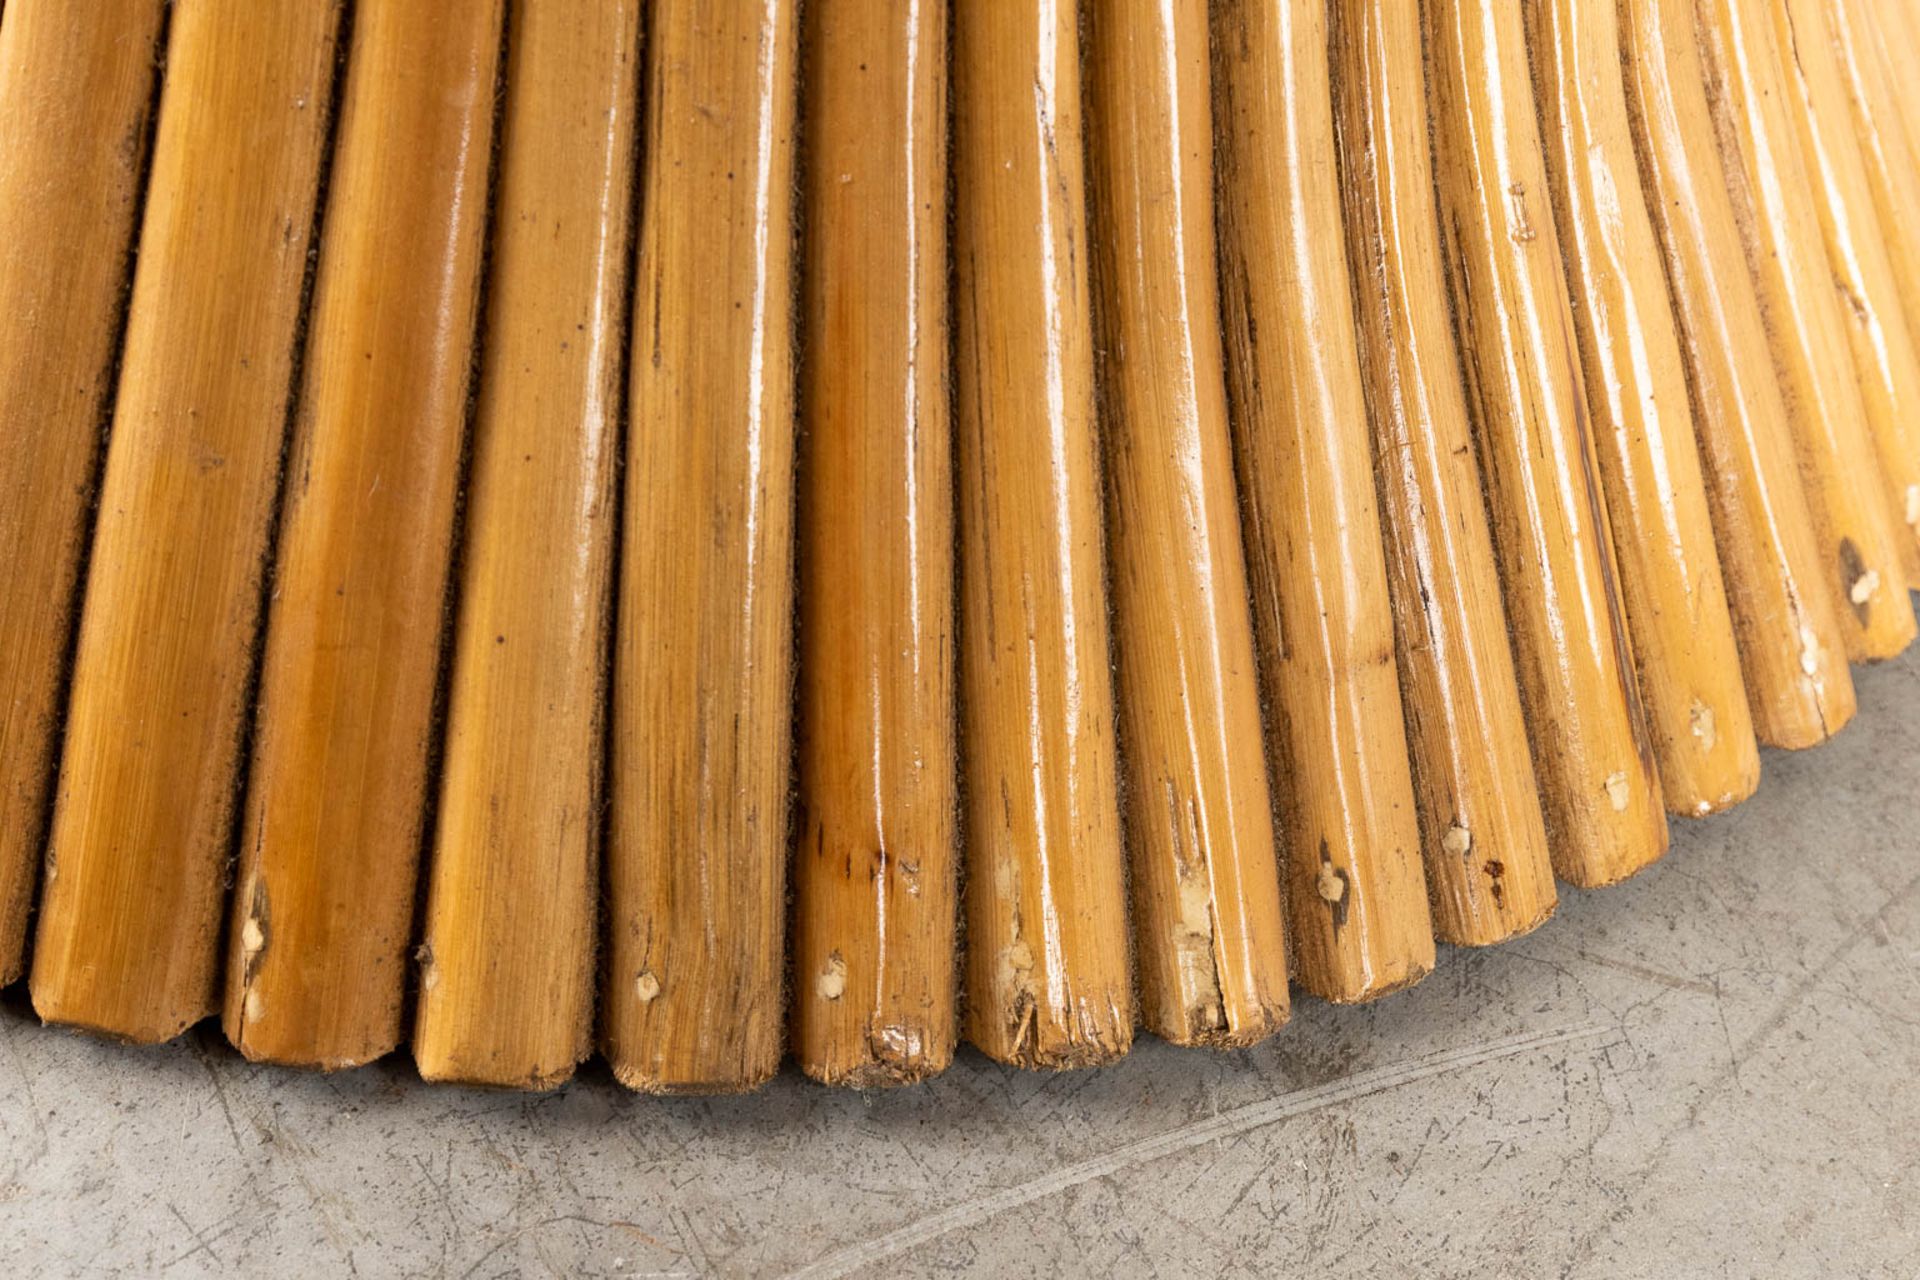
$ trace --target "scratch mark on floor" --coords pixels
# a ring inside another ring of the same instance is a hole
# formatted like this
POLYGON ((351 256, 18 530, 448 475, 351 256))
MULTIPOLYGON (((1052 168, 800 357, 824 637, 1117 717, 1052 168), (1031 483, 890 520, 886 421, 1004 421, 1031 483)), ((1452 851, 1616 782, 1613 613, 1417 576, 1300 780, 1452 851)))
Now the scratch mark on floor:
POLYGON ((790 1280, 834 1280, 948 1234, 1050 1196, 1145 1163, 1319 1110, 1521 1054, 1617 1035, 1613 1025, 1589 1024, 1496 1040, 1467 1048, 1442 1051, 1217 1113, 1206 1121, 1127 1144, 1090 1159, 1068 1164, 1036 1178, 929 1215, 894 1230, 831 1253, 788 1275, 790 1280))

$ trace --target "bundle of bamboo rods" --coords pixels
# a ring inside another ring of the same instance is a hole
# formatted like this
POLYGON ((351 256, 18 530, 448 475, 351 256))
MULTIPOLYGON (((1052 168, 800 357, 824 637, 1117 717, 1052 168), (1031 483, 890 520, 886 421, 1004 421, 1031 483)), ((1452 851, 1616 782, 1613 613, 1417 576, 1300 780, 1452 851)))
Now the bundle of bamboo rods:
POLYGON ((1559 880, 1586 889, 1633 876, 1668 850, 1668 817, 1718 813, 1755 792, 1765 747, 1816 746, 1855 712, 1849 662, 1893 657, 1914 638, 1920 540, 1920 95, 1901 78, 1920 31, 1904 0, 1020 0, 616 0, 421 6, 401 0, 6 0, 0 11, 0 622, 0 982, 27 975, 42 1018, 134 1041, 166 1041, 213 1012, 248 1058, 334 1070, 410 1045, 426 1078, 546 1089, 599 1047, 623 1084, 655 1093, 751 1090, 791 1057, 817 1080, 871 1088, 938 1074, 963 1042, 1022 1067, 1085 1067, 1125 1054, 1138 1028, 1182 1045, 1246 1046, 1284 1026, 1290 988, 1345 1003, 1418 983, 1444 943, 1491 946, 1547 921, 1559 880))

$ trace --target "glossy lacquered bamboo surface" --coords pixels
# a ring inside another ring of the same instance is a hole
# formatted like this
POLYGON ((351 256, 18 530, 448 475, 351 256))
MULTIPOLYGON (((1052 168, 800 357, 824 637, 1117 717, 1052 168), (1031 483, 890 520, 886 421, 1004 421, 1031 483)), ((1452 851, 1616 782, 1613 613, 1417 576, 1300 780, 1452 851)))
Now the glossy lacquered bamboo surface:
POLYGON ((954 257, 966 898, 965 1030, 971 1041, 996 1060, 1046 1067, 1089 1066, 1126 1052, 1134 1024, 1102 556, 1103 537, 1088 287, 1088 234, 1077 12, 1070 0, 1039 0, 1032 5, 962 3, 954 9, 954 257))
POLYGON ((77 651, 32 975, 34 1003, 41 1016, 143 1041, 168 1039, 212 1010, 217 994, 218 944, 265 558, 296 354, 313 217, 327 135, 341 5, 303 0, 205 0, 173 9, 153 164, 77 651))
POLYGON ((1857 377, 1882 475, 1904 577, 1887 585, 1896 594, 1904 583, 1920 583, 1920 355, 1915 349, 1862 155, 1861 134, 1828 15, 1829 0, 1769 0, 1786 88, 1794 95, 1799 139, 1814 186, 1815 204, 1857 377))
POLYGON ((775 1072, 783 1049, 788 781, 790 766, 794 457, 792 275, 796 19, 795 0, 664 0, 649 9, 648 100, 636 276, 622 581, 615 662, 612 818, 607 885, 610 916, 601 1041, 620 1080, 646 1090, 734 1091, 755 1087, 775 1072))
MULTIPOLYGON (((1910 341, 1920 340, 1920 138, 1915 137, 1902 113, 1902 102, 1916 96, 1907 86, 1913 65, 1897 52, 1898 44, 1882 31, 1875 0, 1828 0, 1824 10, 1834 38, 1834 52, 1845 78, 1853 129, 1860 151, 1879 230, 1883 236, 1894 287, 1910 341)), ((1920 522, 1920 490, 1895 492, 1895 516, 1912 532, 1920 522)), ((1920 447, 1913 448, 1911 465, 1920 467, 1920 447)), ((1909 587, 1920 587, 1909 563, 1909 587)))
POLYGON ((1283 5, 1228 3, 1215 7, 1214 73, 1221 200, 1221 258, 1229 384, 1263 675, 1271 708, 1270 742, 1287 846, 1286 886, 1298 981, 1313 993, 1339 1001, 1368 1000, 1418 980, 1433 966, 1434 948, 1405 733, 1338 190, 1324 8, 1311 0, 1283 5))
POLYGON ((1904 649, 1916 632, 1893 524, 1853 364, 1832 265, 1825 249, 1814 189, 1793 115, 1799 108, 1785 77, 1767 5, 1741 0, 1696 0, 1704 76, 1734 210, 1780 378, 1816 534, 1825 552, 1849 658, 1860 660, 1889 657, 1904 649))
POLYGON ((422 831, 431 798, 429 760, 488 208, 488 170, 504 5, 481 2, 445 14, 401 0, 364 0, 357 4, 315 288, 305 373, 290 455, 228 947, 224 1020, 227 1036, 249 1057, 335 1068, 370 1060, 398 1045, 422 831))
POLYGON ((801 330, 807 335, 800 385, 799 613, 798 796, 794 858, 792 1048, 802 1070, 822 1081, 867 1086, 910 1082, 945 1069, 954 1051, 958 836, 955 712, 953 476, 949 365, 947 197, 948 6, 943 0, 876 6, 861 0, 812 0, 804 12, 803 64, 815 70, 804 86, 801 330))
POLYGON ((1623 0, 1619 8, 1625 82, 1649 214, 1660 244, 1694 411, 1694 425, 1752 720, 1760 742, 1797 749, 1822 742, 1851 718, 1856 703, 1834 601, 1829 560, 1820 551, 1799 473, 1793 438, 1726 183, 1705 92, 1690 0, 1623 0))
POLYGON ((1632 656, 1620 608, 1610 535, 1533 102, 1520 8, 1501 0, 1434 0, 1425 11, 1442 230, 1476 436, 1489 479, 1489 503, 1556 871, 1582 887, 1616 882, 1658 859, 1668 844, 1659 781, 1642 718, 1632 656))
POLYGON ((1724 809, 1750 795, 1759 782, 1760 763, 1703 485, 1684 368, 1657 240, 1646 208, 1623 84, 1616 9, 1590 0, 1543 0, 1527 7, 1530 48, 1555 220, 1565 264, 1601 484, 1613 529, 1619 590, 1666 805, 1671 812, 1697 816, 1724 809))
POLYGON ((1259 688, 1227 414, 1215 263, 1207 0, 1174 0, 1164 5, 1101 5, 1089 12, 1087 30, 1093 264, 1109 518, 1109 554, 1136 960, 1143 1025, 1172 1043, 1249 1044, 1275 1031, 1288 1015, 1286 940, 1272 806, 1263 751, 1259 688))
POLYGON ((1555 888, 1483 498, 1482 477, 1473 451, 1439 253, 1417 0, 1369 0, 1330 7, 1335 128, 1365 389, 1385 537, 1399 672, 1431 908, 1437 937, 1452 943, 1487 946, 1534 928, 1554 911, 1555 888))
POLYGON ((421 947, 413 1054, 426 1078, 546 1088, 564 1080, 589 1049, 597 914, 607 631, 611 605, 620 390, 624 353, 639 60, 639 0, 547 0, 511 6, 497 183, 447 707, 444 759, 421 947))
POLYGON ((75 8, 64 0, 14 0, 12 18, 0 30, 0 247, 0 560, 11 567, 0 585, 0 984, 20 977, 29 908, 41 866, 62 712, 63 670, 73 635, 78 580, 92 526, 92 496, 118 352, 164 23, 163 0, 123 0, 75 8))

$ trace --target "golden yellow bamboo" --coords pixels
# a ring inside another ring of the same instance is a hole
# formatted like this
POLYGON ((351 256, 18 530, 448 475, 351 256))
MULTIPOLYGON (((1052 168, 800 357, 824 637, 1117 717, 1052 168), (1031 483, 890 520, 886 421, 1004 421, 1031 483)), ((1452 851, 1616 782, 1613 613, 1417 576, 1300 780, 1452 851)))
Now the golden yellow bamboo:
POLYGON ((794 420, 791 327, 796 30, 794 0, 663 0, 650 8, 648 125, 638 246, 620 611, 614 664, 613 781, 608 873, 609 942, 601 1044, 623 1084, 653 1092, 753 1089, 776 1071, 782 1051, 787 803, 790 751, 794 420))
POLYGON ((1835 33, 1827 18, 1828 0, 1770 0, 1784 83, 1794 98, 1790 112, 1814 188, 1815 206, 1835 289, 1845 305, 1839 308, 1893 520, 1896 547, 1903 563, 1904 580, 1889 585, 1895 592, 1903 582, 1920 582, 1920 354, 1914 347, 1862 156, 1859 128, 1835 48, 1835 33))
MULTIPOLYGON (((1902 112, 1903 101, 1920 102, 1920 97, 1890 59, 1897 56, 1898 42, 1883 33, 1875 0, 1828 0, 1825 11, 1834 35, 1834 51, 1845 77, 1852 119, 1880 231, 1884 239, 1895 288, 1910 338, 1920 338, 1920 187, 1920 138, 1911 133, 1902 112)), ((1903 501, 1895 514, 1911 527, 1920 517, 1920 509, 1909 509, 1903 501)), ((1915 123, 1920 126, 1920 106, 1915 107, 1915 123)), ((1909 586, 1920 587, 1909 570, 1909 586)))
POLYGON ((1221 198, 1221 253, 1228 373, 1263 675, 1272 711, 1269 733, 1288 846, 1286 878, 1298 980, 1311 992, 1339 1002, 1370 999, 1415 982, 1433 967, 1434 946, 1402 711, 1337 180, 1324 6, 1316 0, 1279 5, 1235 0, 1215 6, 1214 77, 1221 198))
POLYGON ((620 372, 625 331, 639 56, 639 0, 546 0, 511 6, 500 154, 447 708, 446 738, 422 945, 414 1054, 424 1077, 539 1088, 563 1082, 589 1050, 592 1017, 607 631, 610 612, 620 372))
POLYGON ((300 0, 206 0, 174 8, 149 188, 73 679, 32 975, 33 999, 41 1016, 143 1042, 168 1039, 213 1010, 217 994, 218 939, 263 568, 299 331, 308 248, 328 122, 341 5, 300 0))
POLYGON ((362 0, 356 10, 308 342, 307 373, 294 430, 228 947, 224 1020, 227 1036, 247 1057, 333 1068, 372 1060, 397 1046, 419 852, 431 788, 428 767, 485 233, 488 172, 503 4, 498 0, 442 12, 400 0, 362 0))
POLYGON ((1481 473, 1472 447, 1439 254, 1417 0, 1369 0, 1330 6, 1333 87, 1347 245, 1355 281, 1359 348, 1384 526, 1397 656, 1431 908, 1438 937, 1452 943, 1488 946, 1532 929, 1554 911, 1555 887, 1484 504, 1481 473))
POLYGON ((805 108, 801 325, 808 337, 801 370, 800 618, 792 1016, 793 1050, 801 1068, 816 1079, 865 1087, 908 1082, 945 1070, 954 1051, 958 840, 953 619, 954 533, 947 264, 947 4, 942 0, 876 6, 861 0, 812 0, 804 13, 805 108))
POLYGON ((1617 588, 1610 531, 1597 479, 1597 464, 1532 96, 1520 8, 1502 0, 1435 0, 1424 8, 1443 237, 1478 444, 1488 469, 1491 514, 1556 871, 1583 888, 1618 881, 1656 860, 1668 845, 1659 781, 1644 723, 1617 588))
POLYGON ((29 907, 38 878, 56 765, 65 661, 74 632, 77 581, 86 552, 103 425, 113 403, 113 379, 147 149, 165 8, 163 0, 124 0, 75 7, 64 0, 15 0, 12 19, 0 28, 0 269, 0 561, 10 566, 0 590, 0 888, 0 986, 21 976, 29 907))
POLYGON ((1106 453, 1110 559, 1136 958, 1144 1025, 1171 1042, 1243 1046, 1274 1032, 1288 1015, 1286 940, 1273 817, 1262 739, 1258 679, 1228 425, 1214 253, 1207 0, 1176 0, 1164 6, 1096 5, 1087 19, 1090 198, 1106 453))
POLYGON ((1792 115, 1794 109, 1766 6, 1743 0, 1696 0, 1703 72, 1733 207, 1784 394, 1809 507, 1829 567, 1847 651, 1852 660, 1886 658, 1903 650, 1915 634, 1915 616, 1905 590, 1892 518, 1850 353, 1831 263, 1825 251, 1815 196, 1792 115))
POLYGON ((1119 1056, 1130 1047, 1133 1017, 1103 576, 1101 506, 1087 271, 1085 189, 1076 6, 1069 0, 1039 0, 1033 5, 962 3, 954 11, 954 242, 962 695, 965 786, 966 1033, 994 1059, 1035 1067, 1086 1066, 1119 1056))
POLYGON ((1752 276, 1748 271, 1714 136, 1693 26, 1692 0, 1623 0, 1621 7, 1622 63, 1649 213, 1661 247, 1695 410, 1694 422, 1749 704, 1758 739, 1773 746, 1804 748, 1823 741, 1852 718, 1856 703, 1834 600, 1829 561, 1819 551, 1752 276))
POLYGON ((1759 782, 1759 758, 1702 480, 1684 368, 1655 233, 1647 213, 1620 69, 1621 51, 1616 7, 1587 0, 1544 0, 1526 7, 1537 97, 1555 223, 1565 264, 1603 494, 1607 500, 1623 606, 1665 804, 1674 813, 1701 816, 1749 797, 1759 782))

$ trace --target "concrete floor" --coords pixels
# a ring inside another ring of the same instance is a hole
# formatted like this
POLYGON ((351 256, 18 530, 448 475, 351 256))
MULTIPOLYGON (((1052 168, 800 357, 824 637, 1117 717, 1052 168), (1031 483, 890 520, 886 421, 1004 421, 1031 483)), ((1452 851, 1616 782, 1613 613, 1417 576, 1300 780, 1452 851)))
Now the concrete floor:
POLYGON ((663 1102, 624 1094, 601 1069, 540 1098, 421 1085, 402 1060, 330 1078, 245 1064, 208 1027, 165 1049, 133 1050, 38 1027, 15 992, 0 1018, 0 1251, 6 1274, 491 1275, 1296 1274, 1347 1276, 1917 1276, 1920 1268, 1920 653, 1900 662, 1860 673, 1861 716, 1829 747, 1798 756, 1769 753, 1761 795, 1729 816, 1681 826, 1667 861, 1622 888, 1565 899, 1559 917, 1531 938, 1486 953, 1448 952, 1428 982, 1364 1011, 1300 1001, 1292 1025, 1267 1047, 1218 1057, 1146 1041, 1120 1066, 1045 1078, 1000 1068, 970 1053, 940 1081, 909 1091, 860 1097, 785 1077, 758 1097, 663 1102))

